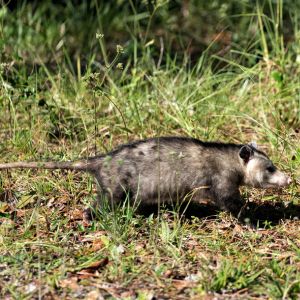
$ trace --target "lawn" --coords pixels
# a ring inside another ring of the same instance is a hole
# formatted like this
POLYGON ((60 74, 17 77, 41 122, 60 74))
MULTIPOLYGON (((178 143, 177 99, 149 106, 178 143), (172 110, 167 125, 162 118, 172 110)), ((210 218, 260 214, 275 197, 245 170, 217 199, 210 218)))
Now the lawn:
POLYGON ((239 221, 228 213, 218 211, 210 207, 156 207, 148 211, 138 212, 126 202, 114 210, 106 206, 92 222, 85 219, 84 210, 92 205, 96 192, 93 178, 87 174, 64 171, 30 170, 6 170, 0 172, 0 299, 300 299, 300 168, 300 6, 294 1, 215 1, 113 1, 12 1, 0 7, 0 162, 27 161, 73 160, 107 152, 124 143, 138 139, 159 136, 190 136, 206 141, 245 143, 255 141, 272 159, 276 165, 292 177, 293 182, 288 188, 280 190, 265 190, 242 188, 242 194, 248 201, 247 217, 239 221))

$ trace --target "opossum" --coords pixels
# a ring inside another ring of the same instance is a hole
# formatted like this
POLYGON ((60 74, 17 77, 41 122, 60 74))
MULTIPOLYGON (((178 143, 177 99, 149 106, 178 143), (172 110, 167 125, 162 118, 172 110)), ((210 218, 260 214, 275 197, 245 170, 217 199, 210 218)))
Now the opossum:
POLYGON ((98 187, 99 199, 104 195, 114 204, 122 203, 127 196, 132 201, 139 201, 144 204, 155 204, 187 201, 200 202, 207 201, 222 210, 228 211, 235 215, 239 213, 244 203, 240 195, 239 186, 245 185, 257 188, 278 188, 285 187, 291 183, 291 178, 277 169, 267 155, 251 144, 241 144, 210 142, 204 142, 193 138, 183 137, 158 137, 137 141, 122 145, 109 153, 76 161, 62 162, 17 162, 0 164, 0 169, 22 168, 45 169, 64 169, 88 172, 94 176, 98 187))

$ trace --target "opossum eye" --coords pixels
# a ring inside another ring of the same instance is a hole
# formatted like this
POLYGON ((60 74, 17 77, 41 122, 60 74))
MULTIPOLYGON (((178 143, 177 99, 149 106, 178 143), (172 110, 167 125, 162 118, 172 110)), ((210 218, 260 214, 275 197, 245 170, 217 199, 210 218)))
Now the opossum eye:
POLYGON ((275 166, 270 166, 265 169, 270 173, 274 173, 276 170, 275 166))

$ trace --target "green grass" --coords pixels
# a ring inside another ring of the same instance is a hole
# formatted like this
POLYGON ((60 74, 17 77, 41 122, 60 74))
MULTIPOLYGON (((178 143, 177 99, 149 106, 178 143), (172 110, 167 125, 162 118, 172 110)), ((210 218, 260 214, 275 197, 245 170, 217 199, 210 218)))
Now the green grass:
POLYGON ((188 14, 166 2, 160 1, 153 8, 143 4, 134 6, 132 1, 120 1, 114 5, 91 1, 90 7, 84 2, 76 6, 67 0, 65 6, 44 2, 37 6, 25 2, 12 11, 4 7, 0 9, 1 66, 0 79, 0 162, 23 160, 69 160, 111 150, 118 145, 135 139, 164 135, 184 135, 206 140, 245 143, 255 140, 272 158, 277 165, 292 176, 294 183, 284 191, 241 190, 250 202, 249 220, 242 224, 225 212, 207 213, 190 209, 182 216, 178 208, 168 209, 162 207, 156 213, 141 215, 126 203, 112 212, 107 206, 95 221, 88 223, 83 216, 83 210, 93 203, 96 191, 91 176, 69 172, 17 170, 0 172, 0 298, 15 299, 49 298, 74 299, 97 299, 101 295, 106 299, 211 299, 298 299, 300 294, 299 173, 300 154, 299 39, 298 17, 300 8, 291 1, 266 1, 255 6, 251 2, 217 1, 210 3, 188 1, 188 14), (221 31, 225 35, 216 38, 221 31))

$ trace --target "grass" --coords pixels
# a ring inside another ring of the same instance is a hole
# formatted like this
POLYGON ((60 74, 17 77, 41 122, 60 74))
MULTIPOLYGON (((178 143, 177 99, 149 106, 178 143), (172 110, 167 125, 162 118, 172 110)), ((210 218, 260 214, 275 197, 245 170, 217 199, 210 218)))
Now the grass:
POLYGON ((76 6, 67 0, 65 6, 46 2, 37 6, 32 2, 20 4, 11 11, 5 7, 0 8, 1 65, 0 82, 0 144, 1 162, 23 160, 68 160, 108 151, 120 144, 135 139, 163 135, 187 135, 202 139, 244 143, 256 140, 280 168, 290 173, 295 183, 283 191, 243 190, 244 196, 249 199, 249 219, 241 224, 227 213, 189 207, 183 216, 177 208, 169 209, 162 207, 144 215, 137 214, 127 203, 113 212, 106 208, 100 214, 98 220, 88 224, 82 211, 94 201, 95 189, 92 177, 79 173, 22 170, 4 171, 0 174, 0 293, 3 299, 76 299, 213 299, 297 299, 300 293, 299 178, 300 149, 299 140, 300 115, 299 80, 299 29, 297 25, 299 8, 291 3, 266 1, 254 7, 246 1, 238 5, 233 1, 220 5, 190 2, 186 19, 173 11, 172 5, 161 1, 153 8, 120 1, 114 5, 91 1, 89 14, 86 2, 76 6), (168 23, 161 36, 158 28, 168 23), (222 20, 213 28, 215 18, 222 20), (196 16, 201 14, 208 24, 196 16), (207 25, 207 36, 202 32, 207 25))

